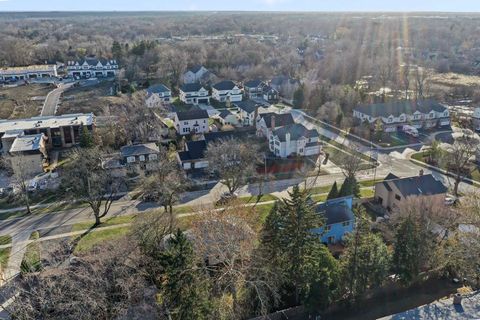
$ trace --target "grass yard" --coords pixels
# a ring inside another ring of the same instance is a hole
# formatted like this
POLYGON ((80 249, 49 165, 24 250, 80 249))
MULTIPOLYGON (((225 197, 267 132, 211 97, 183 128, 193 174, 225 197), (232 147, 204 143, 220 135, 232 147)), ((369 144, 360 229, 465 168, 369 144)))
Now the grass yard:
POLYGON ((129 227, 118 227, 120 228, 106 229, 108 230, 93 231, 84 236, 78 243, 75 249, 75 252, 84 252, 90 250, 96 246, 96 245, 105 241, 111 241, 125 236, 129 233, 130 229, 129 227))
MULTIPOLYGON (((2 270, 6 268, 8 263, 9 255, 10 257, 11 247, 8 248, 0 249, 0 267, 2 270)), ((0 245, 6 245, 11 243, 12 241, 11 236, 7 235, 3 235, 5 236, 0 236, 0 245)))
POLYGON ((53 86, 46 84, 32 84, 9 88, 0 88, 0 119, 11 119, 26 118, 39 115, 43 104, 43 99, 53 88, 53 86), (31 99, 36 97, 40 98, 35 101, 31 99))
POLYGON ((113 114, 116 105, 122 105, 125 99, 121 96, 111 96, 111 89, 114 85, 114 82, 104 81, 95 86, 79 87, 73 87, 64 92, 62 100, 57 113, 59 115, 73 113, 85 113, 92 112, 96 115, 102 115, 106 112, 105 108, 111 108, 113 114))
MULTIPOLYGON (((109 217, 102 219, 103 221, 98 227, 98 228, 116 225, 122 224, 131 223, 135 220, 136 215, 128 215, 124 216, 109 217)), ((77 223, 72 226, 72 232, 86 230, 92 227, 94 223, 92 222, 79 222, 81 223, 77 223)))
POLYGON ((34 240, 38 240, 40 236, 38 231, 36 231, 31 234, 30 239, 34 241, 27 246, 25 254, 21 264, 21 273, 27 273, 40 271, 42 267, 41 264, 41 256, 40 247, 39 243, 34 240))

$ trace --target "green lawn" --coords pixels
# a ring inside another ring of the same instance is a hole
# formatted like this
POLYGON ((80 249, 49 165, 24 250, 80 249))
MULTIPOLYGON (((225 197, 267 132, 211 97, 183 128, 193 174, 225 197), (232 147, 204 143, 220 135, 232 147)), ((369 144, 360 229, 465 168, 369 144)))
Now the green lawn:
MULTIPOLYGON (((11 250, 10 246, 9 248, 1 249, 0 250, 0 267, 4 270, 7 266, 9 257, 11 250)), ((12 240, 10 235, 4 235, 4 236, 0 236, 0 245, 5 245, 10 244, 12 240)))
MULTIPOLYGON (((257 196, 247 196, 245 197, 240 197, 238 200, 243 203, 247 204, 252 203, 256 203, 257 201, 257 196)), ((259 202, 263 202, 272 201, 278 200, 278 198, 270 194, 265 194, 267 195, 263 195, 260 199, 259 202)))
MULTIPOLYGON (((116 225, 121 224, 132 223, 134 220, 136 216, 134 215, 127 215, 125 216, 120 216, 114 217, 104 218, 102 223, 96 228, 116 225)), ((94 223, 92 222, 79 222, 81 223, 77 223, 72 226, 72 232, 86 230, 92 227, 94 223)))
POLYGON ((40 247, 39 243, 35 241, 40 237, 38 231, 36 231, 31 234, 30 239, 34 241, 27 246, 26 251, 21 264, 21 272, 23 273, 36 272, 41 270, 41 258, 40 247))
POLYGON ((75 249, 75 252, 84 252, 90 250, 96 246, 96 245, 105 241, 111 241, 122 237, 128 234, 131 228, 127 227, 118 227, 120 228, 115 228, 104 230, 97 231, 93 231, 84 236, 78 243, 75 249))

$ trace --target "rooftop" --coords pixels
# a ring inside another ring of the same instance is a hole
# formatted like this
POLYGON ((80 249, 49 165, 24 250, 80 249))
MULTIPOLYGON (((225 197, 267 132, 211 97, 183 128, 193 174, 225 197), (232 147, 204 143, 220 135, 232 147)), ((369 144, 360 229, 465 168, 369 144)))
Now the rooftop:
POLYGON ((463 297, 461 305, 453 305, 453 297, 451 298, 438 300, 432 303, 399 313, 381 318, 380 320, 419 320, 426 319, 445 320, 468 319, 480 319, 480 290, 472 293, 468 294, 463 297))
POLYGON ((15 139, 9 151, 10 153, 19 152, 32 151, 39 150, 42 146, 42 140, 45 136, 42 134, 36 134, 34 135, 30 135, 20 136, 15 139))
POLYGON ((0 133, 12 130, 25 130, 45 128, 57 128, 66 126, 79 125, 92 125, 94 122, 94 116, 92 112, 88 114, 68 114, 57 116, 48 116, 34 117, 26 119, 4 120, 0 120, 0 133))
POLYGON ((255 80, 250 80, 244 83, 244 87, 253 88, 259 87, 263 82, 264 81, 257 79, 253 79, 255 80))
POLYGON ((243 100, 245 101, 235 102, 234 101, 233 105, 243 110, 248 113, 254 113, 256 110, 260 105, 254 101, 250 100, 243 100))
POLYGON ((361 105, 353 109, 355 110, 373 117, 387 117, 391 115, 395 116, 399 116, 402 114, 412 114, 418 111, 424 114, 428 113, 432 110, 438 112, 443 112, 448 109, 439 103, 433 100, 404 100, 402 101, 385 103, 381 103, 366 105, 361 105))
POLYGON ((56 65, 29 65, 31 66, 15 67, 4 67, 0 68, 0 75, 3 74, 9 75, 14 74, 20 74, 26 72, 54 72, 56 69, 56 65))
POLYGON ((281 141, 286 141, 286 135, 290 133, 290 140, 297 140, 301 138, 302 137, 309 138, 314 137, 318 137, 318 132, 315 128, 310 130, 301 124, 295 124, 297 123, 293 124, 287 125, 273 131, 273 135, 279 137, 277 138, 281 141))
POLYGON ((329 200, 323 203, 318 204, 316 208, 316 212, 323 215, 326 218, 325 225, 330 225, 349 221, 354 220, 354 215, 351 206, 353 196, 348 196, 346 197, 329 200))
POLYGON ((208 112, 205 110, 197 109, 199 110, 194 110, 179 112, 176 113, 179 120, 180 121, 188 120, 203 119, 208 119, 209 117, 208 112))
POLYGON ((271 122, 273 117, 275 117, 275 128, 276 128, 296 123, 290 113, 285 113, 281 114, 271 112, 273 113, 268 113, 260 114, 261 118, 263 118, 267 127, 271 127, 271 122))
POLYGON ((225 80, 218 83, 213 86, 214 89, 223 91, 226 90, 232 90, 236 85, 233 81, 229 80, 225 80))
POLYGON ((427 175, 417 176, 405 178, 400 178, 388 180, 382 182, 389 191, 392 190, 392 184, 401 192, 404 197, 413 196, 442 194, 447 192, 447 188, 443 184, 443 183, 435 179, 431 173, 427 175))
POLYGON ((197 83, 188 83, 190 84, 185 84, 181 86, 180 90, 183 92, 196 92, 203 88, 203 87, 201 84, 197 83))
POLYGON ((179 151, 179 156, 182 161, 203 159, 204 157, 205 152, 207 148, 207 144, 205 140, 199 140, 197 141, 193 141, 187 142, 186 147, 187 150, 180 152, 179 151))
POLYGON ((147 88, 147 92, 148 94, 159 93, 170 92, 171 90, 166 86, 162 84, 155 84, 157 85, 153 85, 147 88))
POLYGON ((201 65, 196 65, 191 68, 186 71, 192 71, 190 72, 196 73, 201 70, 203 66, 201 65))
POLYGON ((121 149, 121 153, 123 157, 151 154, 159 153, 159 147, 154 143, 148 143, 146 144, 140 144, 136 145, 124 146, 121 149))

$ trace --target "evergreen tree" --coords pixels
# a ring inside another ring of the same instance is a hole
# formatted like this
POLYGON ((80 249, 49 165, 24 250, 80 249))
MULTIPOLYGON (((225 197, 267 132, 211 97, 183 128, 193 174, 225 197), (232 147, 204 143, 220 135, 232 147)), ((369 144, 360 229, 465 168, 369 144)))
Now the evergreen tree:
POLYGON ((123 51, 122 47, 120 43, 116 41, 114 41, 112 45, 111 51, 112 53, 113 58, 118 59, 116 60, 121 60, 123 57, 123 51))
POLYGON ((302 108, 304 104, 305 101, 304 88, 302 84, 294 93, 293 98, 293 106, 296 108, 302 108))
POLYGON ((327 196, 327 200, 329 200, 334 199, 339 197, 339 193, 336 181, 335 181, 327 196))
POLYGON ((342 185, 338 194, 338 197, 341 197, 353 195, 359 198, 360 196, 360 189, 358 184, 355 178, 353 177, 346 177, 342 185))
POLYGON ((79 143, 82 148, 90 148, 94 146, 94 141, 93 136, 86 126, 82 126, 81 132, 80 141, 79 143))
POLYGON ((385 244, 380 236, 371 232, 370 227, 370 223, 364 209, 356 210, 356 228, 354 232, 347 237, 345 250, 341 258, 342 272, 342 278, 344 282, 344 287, 351 302, 357 303, 365 292, 369 289, 382 284, 387 276, 390 265, 390 256, 385 244))
POLYGON ((185 320, 210 319, 211 309, 208 292, 208 287, 203 274, 198 270, 195 259, 195 255, 191 244, 182 231, 178 230, 168 241, 166 250, 159 254, 158 261, 163 268, 163 278, 161 282, 161 292, 162 304, 166 307, 166 311, 173 320, 185 320))
POLYGON ((421 228, 411 216, 407 216, 398 226, 395 236, 394 245, 393 262, 394 270, 402 282, 408 284, 414 281, 418 276, 420 272, 422 257, 422 252, 420 243, 425 240, 420 237, 421 232, 417 228, 421 228))

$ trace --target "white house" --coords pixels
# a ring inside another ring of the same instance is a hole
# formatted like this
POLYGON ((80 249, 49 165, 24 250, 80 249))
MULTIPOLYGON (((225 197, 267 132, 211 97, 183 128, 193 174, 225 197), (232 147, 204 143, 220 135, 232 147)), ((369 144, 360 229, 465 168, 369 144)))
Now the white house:
POLYGON ((51 77, 57 77, 57 65, 29 65, 31 66, 19 67, 12 67, 0 68, 0 81, 15 80, 23 80, 40 78, 51 77))
POLYGON ((203 110, 190 110, 192 111, 180 112, 175 113, 175 117, 174 121, 178 134, 183 135, 187 135, 191 133, 201 133, 208 132, 209 128, 209 116, 207 111, 203 110))
POLYGON ((204 88, 201 84, 197 83, 191 83, 189 84, 185 84, 181 86, 180 91, 180 100, 186 104, 191 104, 195 105, 202 104, 210 104, 210 98, 209 91, 204 88))
POLYGON ((156 169, 154 164, 158 161, 158 157, 160 152, 159 147, 154 143, 147 143, 145 144, 140 144, 125 146, 123 146, 120 150, 121 155, 123 164, 128 167, 150 171, 156 169))
POLYGON ((357 106, 353 111, 353 116, 363 122, 367 121, 373 126, 377 120, 380 120, 384 131, 387 132, 394 132, 399 130, 403 130, 404 125, 409 125, 418 129, 428 129, 436 127, 450 126, 450 116, 448 108, 433 100, 405 100, 403 101, 357 106))
POLYGON ((249 99, 262 99, 266 101, 273 101, 277 100, 279 95, 278 91, 274 89, 269 85, 267 85, 264 81, 256 79, 257 80, 251 80, 244 83, 244 92, 245 96, 249 99))
POLYGON ((296 124, 291 114, 289 113, 280 114, 276 113, 265 113, 263 114, 258 114, 256 121, 256 125, 257 135, 260 136, 269 137, 271 132, 276 129, 289 125, 296 124))
POLYGON ((269 138, 269 150, 278 157, 285 158, 293 155, 300 156, 308 156, 320 154, 321 148, 321 144, 319 139, 319 135, 316 129, 312 129, 310 130, 301 124, 292 124, 273 130, 269 138))
POLYGON ((472 120, 474 127, 474 128, 476 131, 480 131, 480 108, 476 107, 472 116, 472 120))
POLYGON ((182 79, 184 84, 201 83, 208 83, 216 79, 216 76, 207 69, 200 65, 198 65, 193 67, 188 70, 183 74, 182 79))
POLYGON ((224 80, 214 85, 212 89, 212 98, 220 102, 224 102, 228 101, 233 102, 237 102, 242 101, 242 90, 232 81, 228 80, 224 80))
POLYGON ((164 85, 162 84, 158 84, 156 85, 151 86, 145 91, 147 91, 146 102, 147 107, 152 108, 157 108, 162 106, 171 102, 171 98, 172 94, 170 89, 164 85))
POLYGON ((81 60, 75 61, 68 61, 66 66, 68 75, 71 77, 81 78, 102 77, 112 77, 116 76, 119 70, 119 66, 116 60, 110 59, 85 58, 81 60))

